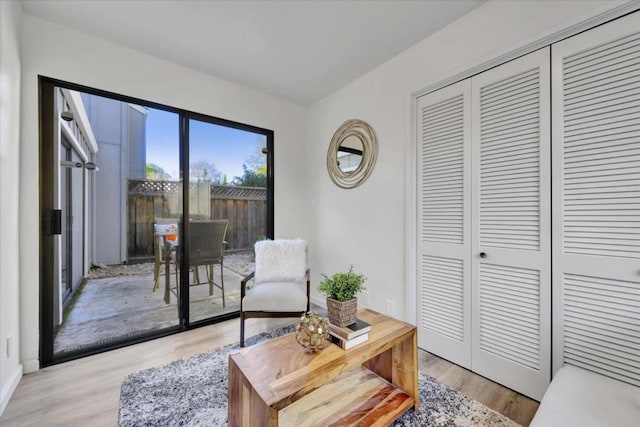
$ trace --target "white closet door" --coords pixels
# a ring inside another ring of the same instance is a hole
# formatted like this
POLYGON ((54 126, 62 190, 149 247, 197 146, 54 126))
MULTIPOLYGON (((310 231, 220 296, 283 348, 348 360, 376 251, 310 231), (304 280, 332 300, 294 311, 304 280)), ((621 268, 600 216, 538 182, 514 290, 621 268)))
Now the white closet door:
POLYGON ((554 372, 564 364, 574 365, 640 386, 640 14, 638 12, 557 43, 552 48, 553 100, 553 166, 554 242, 553 267, 554 289, 554 372))
POLYGON ((473 180, 472 227, 472 370, 495 381, 536 399, 541 398, 550 380, 551 358, 551 295, 550 180, 550 80, 550 51, 545 48, 480 74, 472 79, 472 176, 473 180))
POLYGON ((419 98, 417 112, 418 133, 418 249, 418 342, 420 347, 462 366, 470 368, 470 268, 469 263, 470 237, 470 81, 467 80, 419 98))

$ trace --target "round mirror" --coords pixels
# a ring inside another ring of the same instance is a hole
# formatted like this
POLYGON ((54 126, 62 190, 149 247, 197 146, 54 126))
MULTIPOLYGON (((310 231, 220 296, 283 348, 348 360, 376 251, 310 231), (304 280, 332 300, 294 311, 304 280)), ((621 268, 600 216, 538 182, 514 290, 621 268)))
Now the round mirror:
POLYGON ((353 188, 365 181, 372 171, 377 157, 377 142, 375 134, 369 124, 361 120, 353 119, 345 122, 338 128, 331 141, 327 155, 327 167, 329 175, 335 184, 342 188, 353 188))
POLYGON ((346 174, 353 173, 361 163, 364 145, 358 136, 353 135, 346 138, 340 144, 337 151, 336 160, 338 166, 342 172, 346 174))

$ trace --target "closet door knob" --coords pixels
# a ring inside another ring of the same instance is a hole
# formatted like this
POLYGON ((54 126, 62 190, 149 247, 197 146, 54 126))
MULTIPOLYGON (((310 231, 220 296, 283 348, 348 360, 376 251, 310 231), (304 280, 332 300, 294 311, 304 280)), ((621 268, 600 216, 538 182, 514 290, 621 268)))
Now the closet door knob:
POLYGON ((487 257, 487 254, 484 252, 482 252, 479 254, 480 258, 484 258, 483 259, 487 257))

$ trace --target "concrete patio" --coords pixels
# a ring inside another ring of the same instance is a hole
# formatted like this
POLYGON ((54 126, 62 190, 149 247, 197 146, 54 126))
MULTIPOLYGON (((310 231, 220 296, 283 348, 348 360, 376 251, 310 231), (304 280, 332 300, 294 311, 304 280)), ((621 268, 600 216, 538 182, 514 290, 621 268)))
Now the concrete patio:
MULTIPOLYGON (((109 271, 99 272, 91 276, 108 276, 100 278, 89 278, 71 311, 57 333, 54 344, 54 353, 81 349, 88 346, 104 345, 115 340, 134 336, 151 331, 178 325, 177 298, 172 292, 169 305, 164 302, 164 271, 161 272, 160 288, 153 293, 153 275, 151 266, 120 266, 111 272, 114 276, 108 277, 109 271)), ((239 310, 240 298, 240 282, 246 273, 252 271, 253 267, 250 256, 246 254, 232 254, 225 258, 224 278, 226 307, 222 306, 222 291, 217 287, 213 287, 213 296, 209 296, 209 285, 190 286, 190 317, 192 322, 239 310)), ((220 265, 214 267, 214 281, 220 284, 220 265)), ((199 274, 201 280, 205 280, 205 269, 201 266, 199 274)), ((175 275, 171 272, 171 284, 175 287, 175 275)), ((192 283, 192 273, 190 273, 190 283, 192 283)))

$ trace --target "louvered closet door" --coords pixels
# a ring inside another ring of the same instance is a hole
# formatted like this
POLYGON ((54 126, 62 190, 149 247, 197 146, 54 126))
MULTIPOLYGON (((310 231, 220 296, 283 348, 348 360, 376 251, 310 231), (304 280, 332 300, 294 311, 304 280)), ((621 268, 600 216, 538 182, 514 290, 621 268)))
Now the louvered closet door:
POLYGON ((636 13, 571 38, 552 46, 553 99, 554 255, 554 372, 564 364, 570 364, 640 386, 640 13, 636 13))
POLYGON ((470 270, 469 261, 470 239, 470 121, 469 117, 470 97, 470 81, 466 80, 418 99, 417 117, 418 129, 418 252, 418 337, 420 347, 462 366, 470 368, 470 270))
POLYGON ((550 198, 549 49, 545 48, 490 70, 472 78, 472 175, 473 181, 472 248, 472 370, 495 381, 536 399, 541 398, 550 380, 551 359, 550 250, 550 198))

